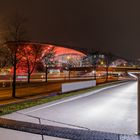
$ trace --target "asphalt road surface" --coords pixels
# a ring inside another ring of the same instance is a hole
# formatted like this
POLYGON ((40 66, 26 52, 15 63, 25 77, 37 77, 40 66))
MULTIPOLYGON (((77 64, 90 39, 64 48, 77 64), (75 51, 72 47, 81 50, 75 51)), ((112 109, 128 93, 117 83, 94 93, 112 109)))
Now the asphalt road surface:
POLYGON ((20 111, 17 112, 19 113, 30 116, 37 117, 41 118, 42 123, 46 121, 55 122, 58 126, 62 124, 64 124, 68 126, 75 126, 75 127, 88 129, 102 131, 117 133, 134 134, 137 130, 137 104, 136 100, 137 96, 137 82, 129 82, 127 83, 118 85, 114 87, 105 89, 96 93, 92 92, 82 95, 65 99, 47 104, 20 111))

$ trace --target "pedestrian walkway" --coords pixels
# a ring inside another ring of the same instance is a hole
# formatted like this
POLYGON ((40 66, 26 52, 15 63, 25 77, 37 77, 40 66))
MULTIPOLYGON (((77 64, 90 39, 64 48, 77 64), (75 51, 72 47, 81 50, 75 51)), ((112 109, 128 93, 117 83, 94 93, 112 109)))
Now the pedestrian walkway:
POLYGON ((0 139, 3 140, 66 140, 66 139, 54 137, 48 136, 44 136, 36 134, 29 133, 25 132, 18 131, 10 129, 0 128, 0 137, 1 135, 0 139))

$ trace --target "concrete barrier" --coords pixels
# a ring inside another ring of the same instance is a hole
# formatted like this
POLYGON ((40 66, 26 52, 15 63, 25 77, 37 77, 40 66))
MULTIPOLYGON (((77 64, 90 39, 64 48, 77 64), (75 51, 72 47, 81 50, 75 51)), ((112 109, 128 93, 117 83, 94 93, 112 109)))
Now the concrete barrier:
POLYGON ((66 83, 62 84, 61 89, 62 93, 65 92, 73 91, 77 90, 91 87, 96 86, 96 80, 91 80, 89 81, 76 82, 70 83, 66 83))

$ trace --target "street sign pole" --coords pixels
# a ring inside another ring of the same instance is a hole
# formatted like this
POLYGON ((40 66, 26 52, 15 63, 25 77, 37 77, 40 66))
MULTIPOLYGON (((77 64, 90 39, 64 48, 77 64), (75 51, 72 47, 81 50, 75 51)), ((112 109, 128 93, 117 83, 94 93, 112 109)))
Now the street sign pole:
POLYGON ((138 120, 137 127, 137 133, 139 136, 140 132, 140 75, 138 75, 138 87, 137 85, 138 89, 137 97, 138 95, 137 102, 137 115, 138 119, 137 122, 138 120))

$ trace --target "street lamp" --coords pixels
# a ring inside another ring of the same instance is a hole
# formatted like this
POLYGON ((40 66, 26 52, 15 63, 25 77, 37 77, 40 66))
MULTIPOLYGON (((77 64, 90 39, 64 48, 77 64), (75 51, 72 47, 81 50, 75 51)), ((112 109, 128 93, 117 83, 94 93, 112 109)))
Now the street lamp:
POLYGON ((138 111, 137 116, 138 120, 136 121, 138 121, 137 130, 137 134, 140 134, 140 75, 139 74, 137 75, 138 79, 137 77, 138 83, 137 89, 138 87, 137 91, 138 89, 137 97, 138 95, 137 100, 137 109, 138 111))

